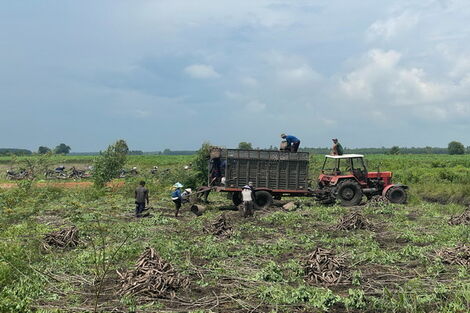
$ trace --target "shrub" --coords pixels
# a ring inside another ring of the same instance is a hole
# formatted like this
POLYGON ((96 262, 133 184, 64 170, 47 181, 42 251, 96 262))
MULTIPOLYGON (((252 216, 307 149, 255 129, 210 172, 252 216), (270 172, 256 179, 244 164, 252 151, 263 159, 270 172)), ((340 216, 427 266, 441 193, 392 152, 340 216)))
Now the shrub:
POLYGON ((100 188, 110 181, 114 178, 118 176, 119 172, 123 167, 127 160, 127 154, 129 150, 127 145, 124 140, 118 140, 112 145, 108 146, 108 148, 97 157, 94 162, 93 174, 93 178, 95 186, 100 188))

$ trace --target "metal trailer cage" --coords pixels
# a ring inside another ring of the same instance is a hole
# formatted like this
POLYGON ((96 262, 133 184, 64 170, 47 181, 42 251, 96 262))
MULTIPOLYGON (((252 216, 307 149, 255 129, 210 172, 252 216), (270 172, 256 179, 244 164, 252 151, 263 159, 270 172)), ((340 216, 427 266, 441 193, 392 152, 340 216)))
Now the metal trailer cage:
POLYGON ((255 189, 268 189, 277 192, 289 192, 294 191, 303 192, 307 192, 308 188, 308 174, 309 152, 294 152, 266 150, 254 150, 222 149, 221 159, 225 161, 225 188, 241 188, 249 182, 253 182, 255 189))

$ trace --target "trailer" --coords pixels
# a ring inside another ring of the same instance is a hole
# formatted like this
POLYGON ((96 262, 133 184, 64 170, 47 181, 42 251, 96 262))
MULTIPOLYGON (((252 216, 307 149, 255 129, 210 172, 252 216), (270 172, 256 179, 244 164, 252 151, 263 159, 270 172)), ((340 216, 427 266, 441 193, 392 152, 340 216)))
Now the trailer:
POLYGON ((328 204, 339 202, 346 207, 360 204, 365 196, 368 200, 375 196, 381 196, 393 203, 406 203, 408 186, 401 184, 392 183, 393 173, 388 171, 369 172, 364 161, 364 156, 357 154, 347 154, 339 156, 325 155, 325 160, 315 186, 311 188, 309 177, 309 152, 297 152, 264 150, 218 149, 211 151, 211 160, 209 166, 209 176, 208 187, 202 187, 201 192, 206 192, 206 198, 209 191, 226 192, 233 203, 237 206, 242 202, 241 192, 243 187, 251 182, 255 191, 254 209, 261 209, 271 206, 273 199, 280 200, 283 196, 298 197, 312 197, 321 203, 328 204))
MULTIPOLYGON (((218 185, 213 188, 218 192, 227 192, 235 205, 239 205, 242 201, 241 196, 242 187, 252 181, 255 191, 255 208, 260 209, 268 207, 272 204, 273 199, 280 199, 284 196, 312 196, 309 186, 309 152, 298 152, 296 153, 284 151, 261 150, 223 149, 213 155, 220 158, 219 164, 222 166, 221 173, 223 177, 218 185)), ((209 186, 213 181, 209 175, 209 186)))

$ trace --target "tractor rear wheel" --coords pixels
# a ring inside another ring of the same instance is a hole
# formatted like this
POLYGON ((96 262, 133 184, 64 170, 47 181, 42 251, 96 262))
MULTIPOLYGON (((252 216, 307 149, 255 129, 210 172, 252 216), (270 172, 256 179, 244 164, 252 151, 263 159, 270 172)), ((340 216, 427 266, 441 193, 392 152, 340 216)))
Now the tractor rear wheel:
POLYGON ((403 187, 395 186, 397 187, 392 187, 386 192, 385 196, 391 203, 402 204, 406 203, 407 199, 407 194, 403 187))
POLYGON ((362 190, 359 184, 352 180, 346 180, 339 183, 336 192, 336 199, 340 201, 343 206, 352 206, 357 205, 361 202, 363 195, 362 190))
POLYGON ((255 209, 260 210, 267 208, 272 205, 273 201, 273 199, 272 194, 267 191, 261 190, 255 192, 255 198, 254 205, 255 209))

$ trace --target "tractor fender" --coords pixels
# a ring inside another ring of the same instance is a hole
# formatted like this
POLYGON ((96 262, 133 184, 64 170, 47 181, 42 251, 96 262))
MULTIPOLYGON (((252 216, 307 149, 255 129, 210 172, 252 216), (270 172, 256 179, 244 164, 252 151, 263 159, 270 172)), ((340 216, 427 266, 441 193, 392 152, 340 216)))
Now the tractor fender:
POLYGON ((403 184, 392 184, 387 186, 383 189, 382 196, 385 196, 388 190, 393 187, 400 187, 406 190, 408 189, 408 186, 403 184))

